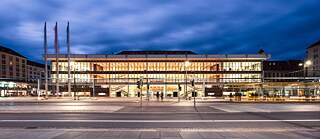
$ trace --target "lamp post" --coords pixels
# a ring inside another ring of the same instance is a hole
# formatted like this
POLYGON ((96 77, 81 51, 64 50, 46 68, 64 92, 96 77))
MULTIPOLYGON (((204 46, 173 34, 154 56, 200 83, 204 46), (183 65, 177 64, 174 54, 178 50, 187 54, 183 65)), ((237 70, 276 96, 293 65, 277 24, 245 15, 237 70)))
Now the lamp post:
POLYGON ((143 76, 140 76, 139 84, 140 88, 140 106, 142 109, 142 92, 143 80, 143 76))
POLYGON ((306 68, 312 64, 311 60, 306 60, 308 61, 304 61, 304 63, 299 63, 299 66, 303 66, 303 73, 304 79, 303 78, 304 83, 307 75, 307 69, 306 68))
POLYGON ((186 82, 185 87, 185 96, 187 100, 187 87, 188 79, 187 74, 188 76, 187 69, 188 65, 189 67, 190 62, 189 61, 185 61, 185 65, 184 63, 185 67, 185 84, 186 82))
MULTIPOLYGON (((308 61, 304 61, 303 65, 301 62, 299 65, 299 66, 303 66, 303 75, 304 77, 303 82, 306 82, 306 76, 308 76, 307 73, 307 69, 306 68, 312 64, 311 60, 306 60, 308 61)), ((305 87, 304 92, 305 90, 306 92, 306 88, 305 87)), ((305 97, 306 96, 305 92, 304 93, 305 97)), ((306 84, 305 86, 306 87, 306 84)))
POLYGON ((76 96, 77 98, 76 86, 76 82, 75 73, 77 69, 74 67, 74 71, 73 69, 74 75, 73 73, 74 81, 74 100, 77 100, 76 96))

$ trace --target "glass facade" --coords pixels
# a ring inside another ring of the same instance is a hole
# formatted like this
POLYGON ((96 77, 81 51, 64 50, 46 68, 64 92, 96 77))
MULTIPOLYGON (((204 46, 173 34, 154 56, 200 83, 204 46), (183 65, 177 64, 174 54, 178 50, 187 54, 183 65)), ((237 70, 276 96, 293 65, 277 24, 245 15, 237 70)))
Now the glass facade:
MULTIPOLYGON (((195 79, 197 81, 201 82, 204 80, 207 82, 261 82, 261 72, 261 61, 242 62, 238 61, 232 62, 211 62, 193 61, 189 61, 189 65, 185 65, 185 61, 168 61, 170 62, 163 61, 159 62, 155 61, 135 62, 119 61, 106 61, 102 62, 86 61, 73 61, 70 68, 71 72, 71 78, 75 78, 79 79, 78 82, 90 82, 90 78, 97 78, 97 82, 136 82, 130 79, 138 79, 141 77, 150 79, 150 81, 167 83, 165 82, 185 82, 185 78, 195 79)), ((60 61, 59 64, 59 74, 60 82, 66 82, 68 77, 68 61, 60 61)), ((56 66, 55 62, 52 62, 52 78, 56 78, 55 76, 56 66)))
MULTIPOLYGON (((148 92, 152 96, 162 91, 167 96, 177 96, 177 92, 181 92, 181 96, 190 96, 194 91, 196 96, 205 96, 209 94, 216 94, 209 91, 221 92, 221 88, 226 84, 258 84, 263 81, 262 62, 270 57, 270 55, 259 54, 243 55, 205 55, 189 54, 181 55, 177 54, 135 55, 94 55, 77 54, 71 55, 70 64, 70 74, 69 81, 78 89, 75 91, 83 93, 83 96, 93 91, 93 86, 101 90, 95 92, 115 97, 119 96, 136 97, 141 91, 137 87, 137 81, 142 78, 145 85, 142 87, 142 95, 146 96, 148 92), (195 80, 195 86, 191 86, 191 80, 195 80), (146 84, 150 84, 148 89, 146 84)), ((59 60, 59 68, 56 67, 56 60, 55 55, 48 55, 52 65, 51 72, 52 83, 56 83, 57 78, 56 75, 58 69, 59 73, 59 82, 62 92, 67 92, 68 76, 68 62, 67 55, 60 55, 59 60)))

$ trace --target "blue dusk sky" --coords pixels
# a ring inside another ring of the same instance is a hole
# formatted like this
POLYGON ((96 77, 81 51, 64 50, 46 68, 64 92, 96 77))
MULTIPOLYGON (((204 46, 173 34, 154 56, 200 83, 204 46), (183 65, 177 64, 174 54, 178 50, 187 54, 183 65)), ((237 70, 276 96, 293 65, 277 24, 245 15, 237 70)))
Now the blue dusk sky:
POLYGON ((261 47, 269 54, 272 54, 272 60, 304 59, 306 48, 320 39, 320 0, 0 0, 0 15, 1 19, 0 26, 0 45, 11 48, 32 60, 43 63, 41 56, 43 52, 43 30, 44 22, 47 22, 49 53, 54 53, 54 23, 58 21, 60 53, 66 53, 66 32, 67 22, 70 21, 71 41, 71 50, 73 54, 108 54, 115 53, 125 50, 190 50, 200 54, 236 54, 257 53, 261 47))

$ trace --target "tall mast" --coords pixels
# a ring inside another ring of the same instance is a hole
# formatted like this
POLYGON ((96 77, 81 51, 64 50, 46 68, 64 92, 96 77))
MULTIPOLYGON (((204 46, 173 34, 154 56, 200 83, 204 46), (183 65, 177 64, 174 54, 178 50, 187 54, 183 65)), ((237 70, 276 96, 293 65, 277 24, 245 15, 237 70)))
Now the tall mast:
POLYGON ((47 34, 46 23, 45 21, 44 28, 44 50, 45 56, 44 54, 45 62, 45 75, 44 73, 45 77, 45 90, 46 98, 48 98, 48 69, 47 54, 47 34))
POLYGON ((70 65, 71 67, 70 62, 70 34, 69 23, 68 21, 67 30, 67 43, 68 51, 67 49, 68 55, 68 94, 71 95, 71 86, 70 77, 71 79, 70 74, 70 65))
POLYGON ((54 42, 55 46, 56 58, 56 94, 58 98, 59 94, 59 61, 58 56, 59 58, 59 53, 58 49, 59 51, 58 44, 58 30, 57 23, 56 21, 55 30, 55 40, 54 42))

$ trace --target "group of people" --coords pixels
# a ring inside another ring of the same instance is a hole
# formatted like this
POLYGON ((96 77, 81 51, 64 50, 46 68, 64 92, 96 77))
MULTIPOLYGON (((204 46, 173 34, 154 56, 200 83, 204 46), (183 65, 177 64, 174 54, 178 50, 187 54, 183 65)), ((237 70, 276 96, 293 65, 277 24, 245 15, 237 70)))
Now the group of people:
POLYGON ((156 95, 158 102, 160 97, 162 102, 163 101, 164 93, 160 92, 157 92, 156 95))
MULTIPOLYGON (((242 94, 238 92, 236 92, 234 96, 235 96, 235 101, 241 101, 241 98, 242 94)), ((233 98, 233 94, 231 92, 229 95, 229 96, 231 102, 233 98)))

